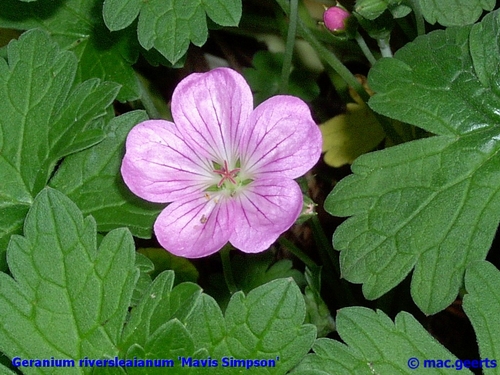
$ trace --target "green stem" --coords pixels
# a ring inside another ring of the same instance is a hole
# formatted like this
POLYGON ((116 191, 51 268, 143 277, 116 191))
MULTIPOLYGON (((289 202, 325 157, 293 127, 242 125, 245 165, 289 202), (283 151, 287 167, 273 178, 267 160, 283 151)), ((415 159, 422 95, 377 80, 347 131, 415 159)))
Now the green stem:
POLYGON ((159 119, 163 117, 161 115, 150 96, 148 89, 145 86, 145 81, 143 77, 137 74, 136 78, 139 84, 140 92, 140 99, 150 119, 159 119))
POLYGON ((393 57, 393 56, 389 42, 389 37, 385 38, 383 38, 377 39, 378 45, 380 49, 381 53, 382 56, 385 57, 393 57))
POLYGON ((304 263, 309 269, 312 269, 319 266, 306 254, 303 251, 290 241, 283 237, 279 237, 279 242, 282 246, 286 248, 304 263))
MULTIPOLYGON (((333 70, 337 72, 346 83, 354 89, 365 103, 369 100, 369 96, 361 84, 356 78, 334 54, 323 45, 303 23, 300 18, 297 18, 297 24, 298 34, 304 38, 313 48, 318 54, 333 70)), ((375 115, 389 138, 396 144, 402 143, 402 139, 392 126, 390 122, 374 112, 375 115)), ((285 13, 288 15, 290 11, 287 0, 276 0, 285 13)))
POLYGON ((232 294, 237 293, 238 289, 234 280, 229 254, 232 247, 230 244, 226 244, 220 251, 221 258, 222 262, 224 278, 230 293, 232 294))
MULTIPOLYGON (((365 103, 369 100, 369 96, 355 77, 335 55, 318 41, 311 31, 304 25, 300 18, 297 18, 297 24, 298 34, 309 43, 323 60, 327 64, 344 79, 344 81, 356 91, 365 103)), ((285 13, 290 17, 290 8, 287 0, 276 0, 285 13)))
POLYGON ((338 257, 334 252, 334 250, 330 240, 326 236, 324 232, 320 222, 317 216, 313 216, 310 220, 313 235, 317 243, 317 244, 324 263, 326 259, 333 271, 337 274, 335 276, 340 279, 341 275, 338 257))
POLYGON ((363 53, 371 65, 373 65, 376 63, 376 59, 367 45, 364 39, 360 33, 356 31, 355 39, 363 53))
POLYGON ((287 92, 288 86, 289 77, 291 69, 292 64, 292 60, 295 42, 297 26, 298 14, 298 0, 290 0, 290 20, 288 30, 285 53, 283 62, 281 78, 280 85, 280 91, 282 94, 287 92))
POLYGON ((325 272, 322 272, 322 277, 329 290, 337 291, 337 295, 338 303, 340 307, 359 305, 359 303, 353 293, 351 287, 347 281, 341 278, 341 274, 338 253, 336 255, 330 240, 326 236, 319 220, 317 216, 313 216, 310 221, 312 232, 318 248, 319 254, 321 258, 325 272))
POLYGON ((410 0, 411 7, 413 10, 415 17, 416 25, 417 29, 417 33, 419 36, 425 34, 425 24, 424 20, 420 6, 420 4, 418 0, 410 0))
POLYGON ((395 20, 399 26, 408 39, 411 40, 415 39, 416 35, 416 31, 414 28, 406 18, 399 18, 395 20))

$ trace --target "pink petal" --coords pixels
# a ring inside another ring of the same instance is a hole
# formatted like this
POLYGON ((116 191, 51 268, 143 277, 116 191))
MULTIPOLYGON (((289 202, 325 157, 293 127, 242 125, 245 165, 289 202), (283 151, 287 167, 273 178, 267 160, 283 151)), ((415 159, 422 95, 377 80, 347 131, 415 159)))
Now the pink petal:
POLYGON ((203 196, 191 199, 173 202, 162 211, 155 222, 154 229, 157 239, 164 248, 175 255, 190 258, 197 258, 207 256, 218 251, 227 243, 232 230, 233 225, 230 216, 231 207, 231 202, 223 200, 217 203, 212 199, 209 200, 203 196))
POLYGON ((322 141, 320 130, 313 120, 308 106, 300 99, 290 96, 275 96, 265 101, 255 109, 251 115, 240 142, 240 152, 242 156, 241 164, 250 176, 272 176, 277 175, 289 178, 295 178, 304 174, 313 167, 321 155, 322 141))
POLYGON ((234 218, 234 230, 229 240, 233 246, 247 253, 261 252, 269 248, 281 234, 291 227, 301 212, 303 201, 301 190, 296 182, 288 179, 272 178, 253 181, 247 186, 245 190, 235 196, 234 218))
POLYGON ((163 120, 150 120, 135 126, 129 133, 126 143, 126 153, 123 160, 121 170, 124 181, 133 193, 145 199, 153 202, 166 203, 188 196, 194 193, 198 193, 210 185, 211 175, 209 171, 214 168, 198 157, 196 151, 190 148, 179 135, 174 124, 163 120))
POLYGON ((218 68, 206 73, 199 73, 191 74, 179 83, 173 94, 171 108, 174 120, 179 130, 185 139, 204 156, 220 164, 225 160, 233 160, 238 153, 237 147, 243 126, 247 121, 253 107, 253 98, 250 88, 241 75, 228 68, 218 68))

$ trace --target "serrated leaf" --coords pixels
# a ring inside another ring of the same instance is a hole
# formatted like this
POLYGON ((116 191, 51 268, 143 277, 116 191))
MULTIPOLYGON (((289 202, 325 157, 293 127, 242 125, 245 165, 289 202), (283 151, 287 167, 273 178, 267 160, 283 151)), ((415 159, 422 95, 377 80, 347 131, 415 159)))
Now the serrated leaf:
MULTIPOLYGON (((313 347, 315 354, 309 354, 291 374, 296 375, 348 375, 353 374, 362 375, 385 374, 414 374, 418 372, 417 368, 430 374, 449 374, 451 369, 445 368, 444 363, 436 368, 424 367, 424 361, 431 359, 440 359, 455 367, 457 358, 437 342, 416 320, 413 316, 405 312, 398 313, 394 322, 381 311, 375 312, 366 308, 356 307, 339 309, 337 316, 337 331, 345 344, 329 339, 317 339, 313 347)), ((463 373, 472 374, 468 369, 462 368, 463 373)), ((458 366, 452 370, 458 371, 458 366)))
POLYGON ((481 358, 490 359, 490 364, 482 366, 485 375, 493 374, 497 373, 496 366, 491 365, 491 360, 497 360, 500 349, 500 320, 499 316, 500 306, 500 272, 490 262, 480 261, 472 264, 467 270, 465 278, 465 285, 467 292, 463 299, 463 308, 470 320, 475 331, 479 347, 481 358))
MULTIPOLYGON (((24 358, 65 358, 77 360, 86 356, 93 358, 112 357, 118 354, 117 344, 124 324, 134 285, 138 272, 134 265, 134 246, 132 237, 126 229, 120 229, 110 232, 103 240, 98 250, 96 244, 96 224, 92 217, 84 218, 74 203, 61 193, 51 188, 45 188, 35 199, 26 219, 23 236, 13 236, 7 251, 7 255, 12 277, 0 272, 0 350, 11 358, 18 356, 24 358)), ((66 369, 66 373, 80 373, 76 367, 66 369)))
POLYGON ((477 21, 482 14, 483 10, 490 11, 495 7, 495 0, 419 0, 421 11, 427 22, 433 24, 437 22, 444 26, 458 26, 471 24, 477 21))
POLYGON ((8 65, 4 60, 0 60, 0 148, 0 253, 2 260, 10 235, 21 231, 23 220, 36 194, 45 187, 58 161, 64 156, 86 148, 99 142, 104 137, 101 128, 103 118, 106 114, 106 108, 110 106, 118 91, 118 85, 111 83, 100 83, 96 80, 90 80, 74 87, 73 82, 76 70, 76 58, 71 52, 63 51, 41 30, 33 30, 22 35, 18 41, 11 42, 8 47, 8 65))
POLYGON ((173 288, 174 278, 174 273, 171 271, 165 271, 157 277, 145 293, 139 304, 132 311, 128 323, 124 330, 121 345, 123 351, 127 352, 131 346, 138 345, 145 348, 149 340, 154 336, 160 334, 165 328, 162 326, 169 321, 174 319, 178 321, 183 322, 194 308, 197 300, 201 297, 201 289, 197 284, 189 283, 183 283, 173 288))
POLYGON ((128 26, 139 16, 137 32, 140 45, 147 50, 154 48, 174 65, 186 52, 190 42, 197 46, 203 45, 208 38, 207 16, 220 26, 237 26, 241 17, 242 9, 241 0, 194 0, 190 1, 166 0, 151 0, 146 2, 138 0, 106 0, 103 9, 104 20, 108 28, 113 31, 120 30, 128 26))
POLYGON ((147 289, 151 285, 152 281, 150 274, 153 270, 154 266, 150 259, 138 252, 136 252, 136 261, 135 265, 139 270, 139 277, 136 283, 131 301, 131 307, 136 306, 139 302, 147 289))
POLYGON ((50 185, 60 190, 76 203, 85 214, 91 214, 97 221, 99 231, 107 231, 124 226, 128 227, 135 236, 146 238, 150 237, 154 221, 163 206, 143 201, 130 192, 121 179, 120 168, 124 152, 124 145, 126 137, 132 127, 148 118, 143 111, 133 111, 115 118, 108 123, 103 129, 106 134, 105 140, 98 145, 68 157, 62 162, 50 185))
POLYGON ((414 301, 426 314, 432 314, 444 308, 454 300, 462 283, 465 269, 472 261, 484 259, 492 242, 500 216, 499 130, 497 109, 500 105, 499 91, 497 85, 497 69, 486 73, 495 63, 499 66, 498 53, 484 65, 477 63, 473 56, 480 51, 489 51, 494 54, 498 49, 498 11, 485 17, 479 25, 433 32, 402 48, 393 59, 383 59, 375 65, 369 76, 370 86, 377 94, 370 99, 369 104, 376 112, 420 127, 439 136, 412 142, 361 157, 352 165, 353 175, 341 181, 327 199, 325 207, 333 215, 342 216, 355 215, 339 227, 334 236, 334 246, 341 251, 342 274, 349 281, 363 284, 363 293, 370 299, 377 298, 402 281, 414 267, 411 290, 414 301), (485 43, 481 48, 468 49, 478 43, 485 43), (496 36, 485 40, 484 33, 496 36))
POLYGON ((48 32, 57 41, 61 48, 72 50, 78 57, 77 81, 81 82, 94 77, 104 80, 118 82, 122 87, 116 99, 122 101, 139 99, 139 83, 134 71, 131 66, 136 60, 138 55, 138 46, 132 29, 116 33, 110 33, 105 26, 100 13, 102 6, 102 0, 69 0, 65 1, 41 0, 31 3, 21 3, 17 0, 1 0, 0 5, 0 26, 23 30, 35 28, 40 28, 48 32))
MULTIPOLYGON (((276 367, 262 367, 258 369, 258 374, 284 374, 297 364, 300 360, 309 350, 316 336, 315 326, 303 324, 305 316, 305 306, 303 298, 296 284, 290 278, 272 281, 253 290, 246 297, 242 292, 238 292, 233 295, 229 303, 224 316, 214 299, 204 294, 198 301, 196 308, 186 321, 186 326, 195 340, 196 346, 206 348, 211 357, 218 360, 218 367, 210 370, 216 374, 225 373, 222 358, 249 359, 276 360, 276 367)), ((240 373, 247 370, 244 368, 234 369, 234 373, 240 373)))
MULTIPOLYGON (((188 368, 183 368, 178 357, 193 358, 200 356, 205 359, 208 353, 202 348, 196 351, 193 339, 185 324, 186 319, 192 312, 201 296, 201 289, 198 285, 191 283, 181 283, 174 288, 174 273, 170 271, 165 271, 157 277, 144 294, 138 305, 132 309, 129 320, 124 329, 120 345, 122 357, 129 359, 139 358, 144 359, 172 359, 177 370, 172 369, 168 372, 187 374, 191 373, 188 368)), ((143 374, 143 370, 139 368, 131 370, 127 368, 127 373, 143 374)), ((165 373, 165 369, 160 368, 152 369, 151 373, 165 373)))

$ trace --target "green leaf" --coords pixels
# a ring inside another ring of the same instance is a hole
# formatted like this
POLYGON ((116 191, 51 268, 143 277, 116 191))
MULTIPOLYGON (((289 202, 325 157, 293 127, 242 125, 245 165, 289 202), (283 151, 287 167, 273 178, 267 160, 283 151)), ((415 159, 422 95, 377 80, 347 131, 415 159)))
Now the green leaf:
POLYGON ((15 375, 16 373, 12 371, 8 368, 1 364, 0 365, 0 375, 15 375))
MULTIPOLYGON (((173 288, 174 280, 174 273, 169 270, 159 275, 144 294, 140 302, 132 311, 124 330, 120 345, 122 357, 132 359, 136 357, 146 359, 164 358, 177 360, 177 356, 188 357, 194 357, 195 351, 193 339, 184 325, 188 315, 194 310, 197 301, 201 295, 201 289, 198 285, 191 283, 183 283, 173 288)), ((133 373, 142 373, 137 370, 133 373)))
POLYGON ((50 185, 60 190, 77 204, 84 214, 90 214, 96 219, 99 231, 107 231, 124 226, 128 227, 135 236, 146 238, 150 238, 153 223, 163 206, 147 202, 137 197, 129 191, 121 178, 120 167, 124 152, 125 139, 132 127, 148 118, 143 111, 134 111, 112 119, 104 128, 106 137, 104 141, 95 146, 66 158, 60 166, 50 185))
MULTIPOLYGON (((84 218, 74 203, 61 193, 51 188, 45 188, 35 199, 26 219, 23 237, 17 235, 13 236, 7 251, 8 262, 13 277, 0 272, 0 349, 11 358, 18 356, 24 358, 65 358, 77 360, 86 356, 93 358, 112 357, 118 354, 117 344, 124 324, 134 285, 139 273, 134 265, 134 245, 132 237, 126 229, 120 229, 110 232, 103 240, 98 250, 96 244, 96 224, 92 217, 84 218)), ((81 373, 69 370, 65 373, 81 373)))
MULTIPOLYGON (((196 368, 192 369, 182 365, 181 357, 195 359, 199 358, 205 360, 209 357, 207 352, 204 348, 196 349, 193 338, 186 326, 187 317, 195 311, 197 303, 202 297, 201 289, 198 285, 191 283, 182 283, 174 287, 174 272, 166 271, 159 275, 145 292, 140 302, 131 312, 130 319, 125 327, 120 345, 122 357, 130 359, 138 358, 145 359, 171 359, 176 370, 168 370, 174 374, 196 374, 196 368)), ((160 367, 156 369, 148 369, 148 373, 155 373, 162 374, 166 371, 160 367)), ((127 368, 127 373, 142 374, 144 370, 127 368)))
POLYGON ((463 282, 463 275, 469 263, 484 259, 491 245, 500 217, 500 174, 498 112, 500 105, 498 83, 498 67, 500 63, 498 51, 498 11, 487 15, 479 25, 433 32, 404 47, 391 59, 383 59, 375 65, 369 76, 370 86, 376 93, 369 101, 370 106, 379 113, 420 127, 439 136, 408 143, 360 157, 352 166, 353 174, 339 183, 327 199, 325 207, 332 215, 343 216, 355 215, 340 226, 334 235, 334 246, 341 251, 342 274, 349 282, 362 283, 365 296, 370 299, 378 298, 403 280, 414 267, 411 290, 414 301, 427 314, 433 314, 449 305, 455 298, 463 282), (491 54, 485 63, 479 58, 486 51, 491 54))
POLYGON ((137 305, 141 299, 147 289, 151 285, 152 281, 150 274, 153 270, 154 266, 150 259, 138 252, 136 252, 136 261, 135 265, 140 271, 139 277, 135 286, 131 302, 132 307, 137 305))
MULTIPOLYGON (((252 63, 255 68, 248 68, 244 69, 244 76, 251 86, 256 104, 259 104, 272 96, 279 94, 279 90, 284 53, 273 53, 266 51, 260 51, 255 54, 252 63)), ((299 68, 294 68, 290 74, 288 93, 301 98, 306 101, 311 101, 319 95, 319 88, 310 72, 299 68)))
POLYGON ((217 374, 224 374, 227 369, 223 367, 223 358, 253 359, 276 360, 276 367, 262 367, 258 369, 258 374, 283 374, 292 369, 310 349, 316 335, 315 327, 308 324, 303 324, 305 316, 305 304, 299 289, 293 280, 289 278, 272 281, 253 290, 246 297, 243 292, 238 292, 233 295, 229 303, 224 316, 214 299, 206 295, 199 299, 195 310, 188 317, 185 324, 195 340, 195 346, 207 349, 211 357, 218 360, 217 374))
POLYGON ((403 0, 357 0, 354 10, 364 18, 369 20, 373 20, 383 14, 385 10, 389 9, 394 18, 400 18, 405 16, 411 12, 411 8, 405 4, 403 4, 403 0))
MULTIPOLYGON (((120 345, 124 358, 174 358, 177 367, 181 367, 181 361, 178 357, 190 357, 215 361, 210 368, 210 373, 218 374, 230 371, 224 366, 223 358, 276 360, 276 367, 261 368, 258 373, 267 374, 283 374, 297 364, 310 349, 315 337, 315 328, 310 325, 303 325, 305 310, 303 298, 296 284, 290 279, 275 280, 250 292, 247 296, 240 292, 233 295, 224 316, 214 299, 202 293, 198 285, 190 283, 181 283, 174 288, 174 272, 166 271, 158 276, 150 287, 144 294, 142 300, 131 312, 130 319, 125 327, 120 345)), ((193 369, 194 375, 200 372, 197 366, 183 366, 186 371, 193 369)), ((244 368, 234 369, 230 373, 240 373, 244 368)))
POLYGON ((166 270, 171 270, 175 272, 175 283, 190 282, 196 282, 199 276, 199 272, 190 260, 185 258, 176 256, 161 248, 138 248, 138 253, 142 254, 152 261, 154 265, 154 270, 150 275, 154 279, 162 272, 166 270))
MULTIPOLYGON (((426 360, 441 359, 454 367, 452 371, 456 372, 460 366, 456 357, 442 346, 408 313, 402 312, 397 315, 394 324, 390 318, 381 311, 375 312, 366 308, 357 307, 339 309, 337 316, 337 331, 345 344, 329 339, 317 339, 313 347, 315 354, 309 354, 291 374, 296 375, 344 375, 357 374, 361 375, 384 374, 413 374, 423 372, 431 374, 450 374, 450 369, 445 367, 445 363, 437 364, 436 368, 424 367, 426 360), (423 371, 415 371, 417 367, 423 371)), ((462 368, 460 373, 473 374, 468 369, 462 368)))
POLYGON ((246 293, 266 283, 276 279, 292 277, 299 286, 304 286, 305 282, 303 274, 299 271, 293 268, 292 262, 288 259, 276 260, 271 252, 265 252, 260 254, 245 255, 245 256, 238 254, 233 257, 232 261, 232 265, 235 282, 239 289, 246 293))
POLYGON ((433 24, 437 22, 444 26, 458 26, 471 24, 477 21, 482 14, 483 10, 490 11, 495 7, 495 0, 419 0, 421 11, 427 22, 433 24))
MULTIPOLYGON (((500 310, 500 272, 490 262, 480 261, 472 264, 467 270, 465 278, 465 285, 467 292, 463 299, 463 308, 469 318, 476 333, 481 358, 497 359, 500 352, 500 318, 498 313, 500 310)), ((497 373, 496 366, 483 366, 483 370, 485 375, 493 374, 497 373)))
POLYGON ((101 129, 103 118, 106 114, 106 108, 110 106, 118 91, 118 85, 111 83, 100 83, 95 79, 87 81, 75 87, 73 83, 76 71, 76 58, 71 52, 63 51, 42 31, 35 30, 24 33, 17 41, 11 42, 8 47, 8 64, 0 59, 0 112, 2 116, 0 120, 0 178, 3 182, 0 186, 0 257, 3 261, 3 255, 11 234, 21 232, 23 220, 36 194, 45 187, 57 163, 62 157, 93 145, 102 140, 103 136, 101 129))
POLYGON ((102 8, 102 0, 69 0, 65 1, 41 0, 31 3, 21 3, 17 0, 1 0, 0 5, 0 26, 24 30, 35 28, 40 28, 48 32, 57 41, 61 48, 72 50, 78 57, 77 81, 81 82, 87 79, 95 77, 103 80, 117 82, 122 86, 117 98, 121 101, 134 100, 139 98, 139 83, 134 71, 131 66, 137 59, 139 47, 132 29, 114 33, 110 33, 105 26, 100 13, 102 8))
POLYGON ((321 288, 321 267, 316 266, 312 269, 306 268, 305 275, 307 284, 304 291, 304 298, 306 305, 307 316, 306 317, 306 322, 316 325, 317 333, 318 337, 323 337, 327 335, 331 332, 335 331, 335 323, 326 304, 320 294, 321 288))
POLYGON ((241 17, 242 9, 241 0, 192 0, 187 2, 175 0, 152 0, 148 1, 134 0, 108 0, 104 2, 103 12, 104 20, 108 28, 113 31, 120 30, 128 26, 139 16, 137 31, 140 45, 147 50, 154 48, 174 65, 187 51, 190 41, 197 46, 201 46, 206 42, 208 35, 207 16, 220 26, 237 26, 241 17))

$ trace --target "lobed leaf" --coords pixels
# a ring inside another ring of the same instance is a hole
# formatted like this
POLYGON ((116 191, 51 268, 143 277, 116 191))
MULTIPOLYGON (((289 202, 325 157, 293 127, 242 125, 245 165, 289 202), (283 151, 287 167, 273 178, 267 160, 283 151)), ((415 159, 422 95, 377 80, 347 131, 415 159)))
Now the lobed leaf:
POLYGON ((417 39, 396 53, 394 59, 383 59, 374 66, 369 77, 371 88, 377 93, 369 101, 370 106, 379 113, 418 126, 439 136, 408 143, 360 157, 352 166, 353 175, 340 182, 327 199, 325 207, 331 214, 341 216, 355 215, 339 227, 334 236, 334 246, 341 251, 342 274, 349 281, 362 283, 365 296, 370 299, 377 298, 402 281, 415 266, 411 287, 413 299, 425 313, 432 314, 444 308, 454 300, 462 284, 465 270, 470 263, 484 259, 492 242, 500 217, 500 173, 498 112, 500 101, 498 83, 499 60, 498 47, 498 12, 492 12, 477 25, 433 32, 417 39), (480 60, 486 52, 491 53, 485 63, 480 60))
POLYGON ((467 292, 463 299, 463 308, 469 318, 476 333, 481 358, 490 360, 484 363, 482 367, 485 375, 493 374, 497 373, 498 360, 500 351, 500 320, 498 312, 500 311, 500 272, 490 262, 480 261, 472 264, 468 267, 465 278, 465 285, 467 292), (491 363, 493 359, 497 362, 495 364, 491 363))
POLYGON ((448 374, 452 371, 460 370, 468 374, 473 374, 466 367, 460 368, 461 364, 457 358, 437 342, 415 319, 411 314, 404 312, 398 314, 394 322, 385 314, 381 310, 376 312, 363 307, 352 307, 339 310, 337 316, 337 331, 345 344, 329 339, 317 339, 313 347, 315 354, 308 354, 291 374, 296 375, 344 375, 357 374, 361 375, 382 374, 414 374, 418 372, 417 368, 430 374, 448 374), (434 368, 425 365, 424 361, 435 360, 443 361, 434 368), (453 370, 445 367, 444 360, 448 366, 453 366, 453 370))
POLYGON ((218 373, 225 373, 222 364, 222 358, 253 359, 276 360, 276 367, 269 367, 253 368, 260 374, 284 374, 296 365, 305 354, 309 351, 316 336, 316 330, 314 326, 307 324, 303 324, 306 312, 304 300, 296 284, 291 278, 274 280, 253 290, 246 297, 242 292, 234 293, 223 316, 216 302, 210 297, 204 294, 198 302, 196 308, 186 321, 186 326, 193 336, 198 347, 206 348, 211 357, 219 361, 218 373))
POLYGON ((64 193, 77 204, 84 214, 91 214, 96 220, 98 224, 98 230, 103 232, 124 226, 128 227, 135 236, 146 238, 150 237, 154 221, 159 213, 162 206, 144 201, 132 194, 121 179, 120 168, 124 152, 125 139, 132 127, 148 118, 143 111, 134 111, 115 118, 104 127, 106 138, 100 144, 66 158, 61 164, 50 185, 64 193))
POLYGON ((419 0, 419 5, 427 22, 433 24, 437 22, 444 26, 458 26, 471 24, 477 21, 482 14, 483 10, 490 11, 495 7, 495 0, 419 0))
POLYGON ((137 59, 139 49, 132 30, 127 30, 122 32, 110 33, 105 26, 100 13, 102 8, 102 0, 40 0, 30 3, 23 3, 18 0, 1 0, 0 5, 0 27, 24 30, 39 28, 49 33, 62 49, 71 50, 78 56, 77 82, 82 82, 91 78, 98 78, 102 80, 117 82, 122 86, 116 99, 122 101, 139 99, 139 82, 131 66, 137 59))
MULTIPOLYGON (((23 237, 17 235, 13 236, 7 251, 8 261, 12 276, 0 272, 0 350, 9 357, 36 358, 65 358, 77 360, 86 357, 93 358, 112 357, 118 354, 117 344, 124 324, 138 272, 134 265, 134 246, 132 237, 126 229, 114 230, 104 237, 98 249, 96 243, 96 224, 92 217, 85 218, 74 204, 60 192, 47 187, 37 195, 26 219, 23 237)), ((80 373, 79 368, 66 368, 67 373, 80 373)), ((25 370, 31 374, 40 370, 34 368, 25 370)))
POLYGON ((106 25, 112 31, 121 30, 130 25, 139 16, 137 29, 138 39, 142 47, 148 50, 154 48, 173 64, 180 60, 187 50, 190 42, 197 46, 203 45, 208 38, 207 16, 215 23, 222 26, 237 26, 241 17, 242 9, 241 0, 193 0, 188 2, 176 0, 151 0, 146 2, 138 0, 105 0, 103 10, 103 14, 106 25))
POLYGON ((8 62, 0 60, 0 149, 0 243, 1 269, 5 266, 3 261, 5 250, 11 234, 20 233, 24 218, 34 198, 46 185, 57 163, 62 157, 89 147, 101 141, 103 137, 101 129, 106 111, 114 99, 119 88, 116 84, 107 82, 101 83, 95 79, 84 82, 74 88, 73 84, 77 67, 75 56, 70 52, 61 50, 46 34, 38 29, 24 33, 18 40, 10 43, 7 50, 8 62))
POLYGON ((290 279, 283 279, 272 281, 249 292, 247 296, 238 291, 232 298, 224 315, 214 299, 202 293, 198 285, 190 283, 182 283, 174 287, 174 275, 172 271, 165 271, 159 275, 145 293, 137 306, 132 309, 130 319, 125 327, 120 345, 123 358, 173 358, 179 373, 198 373, 200 367, 207 367, 213 374, 239 373, 243 370, 247 372, 246 366, 231 369, 224 365, 223 358, 248 360, 255 359, 276 360, 276 367, 259 367, 259 374, 284 374, 300 361, 310 349, 315 337, 315 328, 310 325, 304 325, 305 309, 303 298, 296 284, 290 279), (182 363, 180 357, 203 360, 205 362, 192 362, 191 366, 182 363))

